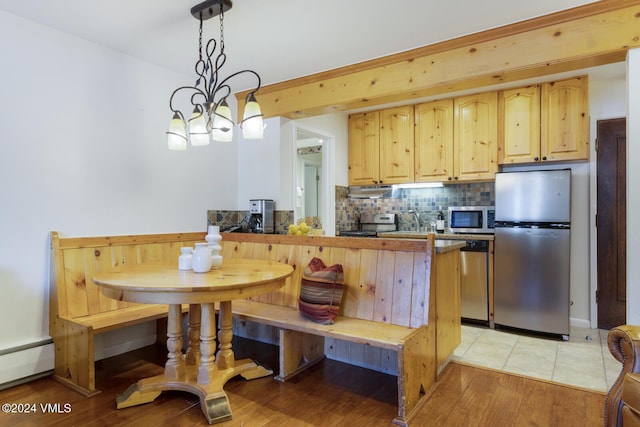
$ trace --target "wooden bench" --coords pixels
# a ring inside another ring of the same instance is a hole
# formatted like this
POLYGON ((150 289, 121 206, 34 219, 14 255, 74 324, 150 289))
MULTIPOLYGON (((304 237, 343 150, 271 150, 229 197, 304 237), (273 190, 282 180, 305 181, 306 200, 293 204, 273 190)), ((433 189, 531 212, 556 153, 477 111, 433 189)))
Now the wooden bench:
POLYGON ((50 236, 51 270, 50 279, 49 327, 55 348, 54 378, 88 397, 99 392, 95 386, 94 335, 117 329, 167 317, 168 306, 136 304, 117 301, 104 296, 92 281, 93 273, 139 264, 177 264, 181 246, 193 246, 196 241, 204 241, 204 233, 75 238, 61 238, 55 230, 50 236))
POLYGON ((425 399, 431 386, 435 383, 437 370, 435 290, 431 285, 434 244, 433 236, 426 240, 400 240, 268 235, 224 234, 222 244, 224 258, 249 258, 272 259, 292 265, 296 269, 283 289, 248 300, 235 301, 233 309, 235 317, 277 328, 280 364, 277 379, 283 381, 325 358, 325 338, 366 345, 364 347, 392 350, 396 353, 398 385, 398 416, 392 421, 399 425, 406 425, 425 399), (343 264, 346 288, 338 318, 333 325, 318 324, 302 316, 297 309, 301 278, 304 268, 313 257, 319 257, 326 265, 343 264))
MULTIPOLYGON (((295 266, 295 271, 282 289, 250 300, 234 301, 234 329, 244 327, 248 322, 274 331, 280 354, 279 380, 285 380, 322 359, 326 351, 325 340, 333 347, 336 342, 358 345, 380 364, 396 364, 398 380, 398 415, 393 422, 405 426, 424 401, 436 379, 436 370, 441 361, 437 354, 437 342, 443 333, 435 330, 442 322, 436 318, 434 251, 433 237, 426 240, 402 240, 239 234, 223 234, 222 255, 226 258, 256 258, 277 260, 295 266), (320 325, 301 316, 297 309, 300 281, 305 266, 316 255, 328 265, 339 263, 343 265, 347 287, 342 301, 340 315, 334 325, 320 325), (396 354, 395 360, 384 360, 386 354, 396 354), (385 353, 374 355, 376 349, 385 353)), ((180 248, 204 241, 205 232, 195 233, 73 238, 60 238, 56 232, 51 232, 51 253, 50 332, 56 348, 55 378, 85 395, 95 394, 94 339, 96 334, 152 320, 167 317, 167 306, 139 305, 112 300, 103 296, 92 280, 93 273, 139 264, 177 265, 180 248)))

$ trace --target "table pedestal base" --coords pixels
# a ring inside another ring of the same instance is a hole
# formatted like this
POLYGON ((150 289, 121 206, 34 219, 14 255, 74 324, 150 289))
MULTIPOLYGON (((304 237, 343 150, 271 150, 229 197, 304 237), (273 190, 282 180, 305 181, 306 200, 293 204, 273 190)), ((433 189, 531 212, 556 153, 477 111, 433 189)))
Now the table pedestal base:
POLYGON ((151 402, 157 398, 163 390, 174 390, 190 392, 199 397, 201 408, 209 424, 221 422, 231 419, 231 410, 227 396, 223 388, 227 381, 237 375, 242 375, 246 380, 272 375, 273 371, 257 363, 251 359, 236 360, 233 368, 217 369, 211 379, 209 384, 202 384, 197 382, 198 366, 186 366, 184 380, 167 380, 164 374, 140 380, 125 391, 117 396, 116 401, 118 409, 129 407, 151 402))

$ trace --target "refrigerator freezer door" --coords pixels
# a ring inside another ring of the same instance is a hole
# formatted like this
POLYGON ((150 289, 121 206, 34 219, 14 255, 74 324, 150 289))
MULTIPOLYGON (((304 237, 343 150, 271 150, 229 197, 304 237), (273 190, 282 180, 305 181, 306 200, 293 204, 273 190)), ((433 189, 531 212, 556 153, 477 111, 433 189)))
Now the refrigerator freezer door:
POLYGON ((494 316, 495 324, 559 335, 569 335, 570 230, 531 228, 495 228, 495 253, 496 265, 494 291, 494 316))
POLYGON ((548 171, 513 172, 496 174, 495 189, 496 197, 495 210, 495 221, 540 222, 570 222, 570 204, 571 170, 550 170, 548 171))

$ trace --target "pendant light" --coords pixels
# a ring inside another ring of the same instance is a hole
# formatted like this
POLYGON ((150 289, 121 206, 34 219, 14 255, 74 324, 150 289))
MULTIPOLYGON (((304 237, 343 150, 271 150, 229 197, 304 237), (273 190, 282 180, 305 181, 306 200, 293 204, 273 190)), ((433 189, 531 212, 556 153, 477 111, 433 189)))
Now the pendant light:
POLYGON ((194 86, 181 86, 172 93, 170 99, 170 108, 173 114, 167 133, 168 139, 168 149, 173 150, 186 150, 188 143, 194 146, 208 145, 210 141, 232 142, 234 124, 231 112, 226 99, 231 93, 230 80, 241 74, 249 74, 255 77, 257 84, 247 95, 243 117, 240 123, 244 139, 262 139, 265 127, 260 107, 255 98, 255 94, 261 87, 261 78, 254 70, 244 70, 233 73, 225 78, 221 78, 221 69, 226 61, 224 41, 224 13, 233 7, 231 0, 207 0, 193 7, 191 13, 199 22, 199 57, 194 67, 197 77, 194 86), (203 21, 219 15, 220 29, 220 37, 219 42, 212 38, 203 46, 203 21), (181 92, 188 93, 192 108, 192 112, 187 121, 181 110, 174 108, 174 97, 181 92))

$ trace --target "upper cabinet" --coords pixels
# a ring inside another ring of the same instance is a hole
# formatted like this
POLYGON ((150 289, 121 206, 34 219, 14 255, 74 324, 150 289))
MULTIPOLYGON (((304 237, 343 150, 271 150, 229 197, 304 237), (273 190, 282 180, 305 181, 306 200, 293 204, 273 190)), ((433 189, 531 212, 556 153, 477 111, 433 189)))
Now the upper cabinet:
POLYGON ((586 76, 503 91, 500 92, 499 109, 500 119, 499 130, 499 164, 531 163, 554 161, 588 160, 589 154, 588 84, 586 76))
POLYGON ((404 183, 413 181, 414 169, 414 112, 413 105, 380 110, 380 183, 387 184, 404 183))
POLYGON ((380 144, 380 113, 377 111, 365 113, 353 114, 349 116, 349 134, 348 151, 349 185, 370 185, 379 183, 380 179, 379 174, 380 144))
POLYGON ((488 92, 478 94, 454 98, 454 173, 453 180, 493 180, 498 169, 497 156, 497 120, 497 92, 488 92))
POLYGON ((414 122, 413 105, 365 113, 353 114, 349 118, 349 185, 357 185, 390 184, 412 182, 414 173, 414 122))
POLYGON ((540 161, 540 85, 533 85, 522 88, 506 90, 499 93, 499 145, 498 160, 499 164, 527 163, 540 161))
POLYGON ((415 105, 415 182, 446 181, 453 176, 454 140, 453 132, 454 124, 453 99, 446 99, 415 105))
POLYGON ((414 182, 449 182, 494 180, 499 165, 530 164, 538 162, 589 160, 588 82, 586 76, 565 80, 531 85, 526 87, 477 94, 351 115, 349 119, 349 185, 392 184, 414 182))
POLYGON ((566 80, 547 83, 542 85, 541 144, 542 155, 551 161, 572 160, 589 160, 589 125, 588 102, 588 81, 586 76, 566 80))

